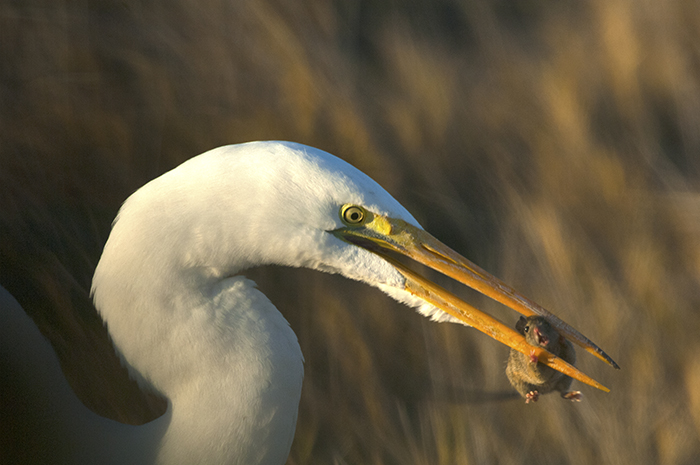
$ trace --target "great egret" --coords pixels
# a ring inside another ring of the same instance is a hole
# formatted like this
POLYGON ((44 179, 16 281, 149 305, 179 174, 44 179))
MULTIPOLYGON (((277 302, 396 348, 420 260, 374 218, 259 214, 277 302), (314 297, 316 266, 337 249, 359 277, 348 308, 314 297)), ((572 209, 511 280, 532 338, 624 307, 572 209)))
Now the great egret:
POLYGON ((97 416, 83 406, 64 380, 54 352, 7 291, 0 292, 3 322, 0 327, 2 357, 20 360, 19 371, 46 412, 32 419, 48 436, 36 442, 47 449, 52 463, 136 464, 140 463, 283 464, 288 456, 294 433, 303 375, 303 359, 295 334, 271 302, 241 273, 262 264, 304 267, 342 275, 375 286, 433 320, 465 323, 586 383, 605 389, 582 373, 543 350, 530 347, 517 332, 472 307, 412 271, 396 260, 401 254, 440 271, 500 301, 521 313, 545 315, 564 335, 613 365, 614 361, 574 329, 520 295, 429 235, 398 202, 366 175, 332 155, 310 147, 286 142, 256 142, 218 148, 193 158, 142 187, 126 200, 118 215, 94 275, 91 293, 125 366, 142 387, 164 395, 169 405, 165 415, 143 426, 128 426, 97 416))

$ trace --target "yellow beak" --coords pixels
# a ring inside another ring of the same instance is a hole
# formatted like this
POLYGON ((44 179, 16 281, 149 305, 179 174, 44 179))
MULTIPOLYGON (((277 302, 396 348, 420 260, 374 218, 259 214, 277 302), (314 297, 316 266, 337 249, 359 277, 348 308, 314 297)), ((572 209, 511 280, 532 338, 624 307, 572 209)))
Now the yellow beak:
POLYGON ((405 290, 506 345, 527 355, 535 354, 540 362, 584 383, 608 392, 607 388, 563 360, 540 347, 531 346, 520 333, 496 319, 461 300, 449 292, 414 272, 388 254, 392 252, 403 255, 444 274, 468 286, 526 316, 537 315, 543 316, 565 337, 615 368, 620 368, 605 352, 578 331, 534 302, 528 299, 442 243, 425 231, 399 219, 390 218, 365 212, 364 222, 335 230, 334 234, 345 241, 364 248, 379 255, 395 267, 406 279, 405 290))

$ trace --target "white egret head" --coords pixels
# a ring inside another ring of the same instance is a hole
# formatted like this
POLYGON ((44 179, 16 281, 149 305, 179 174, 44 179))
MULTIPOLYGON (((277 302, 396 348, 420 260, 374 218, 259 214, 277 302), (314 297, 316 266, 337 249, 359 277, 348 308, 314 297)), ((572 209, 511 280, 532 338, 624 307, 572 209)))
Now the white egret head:
MULTIPOLYGON (((147 184, 128 199, 119 214, 94 277, 93 290, 98 308, 147 308, 151 303, 123 299, 161 299, 204 292, 221 278, 235 275, 250 267, 267 264, 309 268, 335 273, 376 286, 398 300, 415 307, 423 314, 437 320, 457 321, 475 327, 519 351, 533 350, 517 332, 459 300, 415 274, 391 257, 391 253, 404 255, 447 274, 527 315, 536 313, 546 316, 565 335, 608 362, 609 357, 582 335, 547 311, 523 297, 426 233, 408 211, 372 179, 345 162, 323 151, 299 144, 284 142, 254 142, 215 149, 192 159, 147 184), (191 286, 187 293, 178 293, 178 288, 191 286)), ((595 383, 573 367, 567 366, 550 354, 538 352, 541 360, 585 382, 595 383)))

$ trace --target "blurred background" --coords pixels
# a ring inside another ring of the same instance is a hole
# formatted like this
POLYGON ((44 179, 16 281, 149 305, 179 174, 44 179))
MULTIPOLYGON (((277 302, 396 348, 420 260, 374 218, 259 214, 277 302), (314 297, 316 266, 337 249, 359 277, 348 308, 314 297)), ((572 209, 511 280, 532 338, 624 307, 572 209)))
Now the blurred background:
MULTIPOLYGON (((388 0, 285 1, 181 0, 3 0, 0 4, 0 283, 13 293, 51 341, 77 394, 95 412, 126 422, 143 423, 162 412, 163 401, 139 393, 120 367, 88 296, 92 274, 120 203, 142 184, 197 154, 220 145, 262 139, 292 140, 318 147, 345 159, 378 181, 438 238, 584 332, 623 367, 618 372, 580 351, 578 367, 612 389, 608 394, 574 383, 586 398, 576 405, 551 395, 530 406, 512 395, 504 372, 508 349, 470 328, 430 322, 368 286, 312 271, 267 267, 250 273, 295 329, 307 361, 298 427, 288 464, 695 464, 700 456, 700 10, 698 1, 388 0)), ((441 283, 509 324, 518 320, 514 313, 442 279, 441 283)), ((32 427, 19 422, 1 445, 9 458, 32 427)))

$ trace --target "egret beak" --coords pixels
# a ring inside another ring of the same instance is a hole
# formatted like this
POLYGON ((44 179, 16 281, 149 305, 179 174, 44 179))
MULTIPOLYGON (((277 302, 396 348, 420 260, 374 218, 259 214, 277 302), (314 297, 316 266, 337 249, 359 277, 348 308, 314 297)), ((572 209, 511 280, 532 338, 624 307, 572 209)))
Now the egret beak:
POLYGON ((462 283, 526 316, 537 315, 543 316, 565 337, 615 368, 620 368, 605 352, 578 331, 534 302, 528 299, 442 243, 425 231, 402 220, 368 213, 361 224, 352 225, 332 231, 334 235, 345 241, 364 248, 379 255, 393 266, 406 278, 405 290, 506 345, 529 356, 534 353, 540 362, 584 383, 608 392, 607 388, 563 360, 540 347, 531 346, 521 334, 498 320, 468 304, 444 289, 419 275, 388 254, 392 252, 406 256, 462 283))

